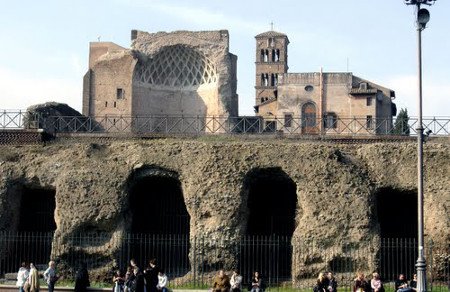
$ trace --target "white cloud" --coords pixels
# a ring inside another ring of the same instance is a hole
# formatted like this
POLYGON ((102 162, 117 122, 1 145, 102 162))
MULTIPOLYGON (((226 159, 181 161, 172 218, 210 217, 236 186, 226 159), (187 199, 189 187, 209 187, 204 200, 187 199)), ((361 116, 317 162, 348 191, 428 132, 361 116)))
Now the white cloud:
MULTIPOLYGON (((423 117, 450 117, 450 108, 447 106, 450 99, 450 84, 442 82, 432 78, 423 79, 423 117)), ((402 76, 392 76, 387 78, 381 83, 396 91, 396 98, 394 101, 397 105, 398 109, 403 108, 407 108, 410 116, 417 116, 418 112, 418 84, 417 77, 413 75, 404 75, 402 76)))
POLYGON ((68 104, 72 107, 80 111, 82 100, 82 86, 81 82, 74 82, 74 80, 54 77, 40 77, 28 76, 22 73, 18 73, 4 68, 0 68, 0 87, 2 90, 0 104, 0 109, 25 109, 31 105, 50 101, 54 101, 68 104))

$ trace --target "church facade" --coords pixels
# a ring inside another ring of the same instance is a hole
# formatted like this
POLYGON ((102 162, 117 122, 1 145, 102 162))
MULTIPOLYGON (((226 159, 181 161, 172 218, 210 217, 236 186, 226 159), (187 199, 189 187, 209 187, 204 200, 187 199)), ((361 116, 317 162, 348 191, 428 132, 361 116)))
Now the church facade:
POLYGON ((274 131, 274 130, 304 134, 370 134, 385 133, 392 128, 392 118, 396 113, 396 107, 392 100, 395 98, 395 91, 356 76, 349 72, 324 72, 288 73, 288 55, 287 51, 289 42, 287 35, 273 31, 269 31, 256 36, 256 69, 255 92, 255 110, 258 116, 264 120, 264 126, 267 131, 274 131))

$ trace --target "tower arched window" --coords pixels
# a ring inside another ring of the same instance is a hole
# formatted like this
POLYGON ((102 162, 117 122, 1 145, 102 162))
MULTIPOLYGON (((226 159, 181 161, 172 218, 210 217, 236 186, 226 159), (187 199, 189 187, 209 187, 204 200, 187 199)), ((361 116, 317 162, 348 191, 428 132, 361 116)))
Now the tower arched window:
POLYGON ((264 49, 261 49, 260 56, 260 62, 263 62, 265 57, 265 53, 264 49))
POLYGON ((271 58, 272 62, 275 62, 276 61, 275 50, 276 49, 272 49, 272 53, 271 58))
POLYGON ((268 50, 265 50, 264 53, 264 62, 268 62, 268 59, 269 55, 268 57, 269 54, 268 50))
POLYGON ((278 48, 275 53, 275 62, 279 62, 280 60, 280 51, 278 48))

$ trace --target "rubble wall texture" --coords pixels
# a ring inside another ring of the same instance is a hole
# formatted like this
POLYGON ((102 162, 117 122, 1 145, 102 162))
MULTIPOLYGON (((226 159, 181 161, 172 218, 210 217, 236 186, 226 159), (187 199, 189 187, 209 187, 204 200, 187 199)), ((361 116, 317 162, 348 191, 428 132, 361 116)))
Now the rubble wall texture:
MULTIPOLYGON (((57 226, 56 238, 89 230, 115 235, 127 232, 127 223, 124 218, 129 202, 127 184, 130 176, 136 171, 142 169, 166 169, 178 174, 186 206, 191 218, 190 236, 200 235, 215 238, 237 239, 244 234, 248 213, 243 183, 248 173, 256 169, 277 167, 282 169, 296 184, 298 205, 296 214, 295 240, 318 241, 330 246, 338 245, 344 242, 355 243, 353 248, 379 240, 379 226, 373 213, 374 193, 380 188, 389 187, 399 190, 414 190, 416 186, 416 144, 410 142, 345 145, 308 142, 298 143, 287 140, 256 140, 246 141, 224 137, 192 139, 159 139, 143 141, 116 141, 104 143, 93 143, 78 141, 51 144, 47 146, 1 146, 0 154, 0 230, 16 230, 17 225, 21 186, 54 188, 56 192, 55 218, 57 226)), ((437 243, 446 244, 450 239, 450 220, 448 215, 450 207, 450 144, 445 142, 427 142, 424 149, 425 177, 425 234, 437 243)), ((96 248, 99 254, 105 255, 114 251, 110 242, 96 248)), ((294 250, 293 263, 298 266, 305 256, 294 250)))

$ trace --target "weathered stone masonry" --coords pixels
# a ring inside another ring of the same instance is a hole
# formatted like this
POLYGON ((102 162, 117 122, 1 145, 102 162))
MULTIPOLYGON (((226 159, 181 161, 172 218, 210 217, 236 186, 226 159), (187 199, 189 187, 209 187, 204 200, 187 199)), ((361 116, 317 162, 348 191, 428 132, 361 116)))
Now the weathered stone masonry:
MULTIPOLYGON (((307 143, 297 143, 290 141, 223 141, 161 139, 146 141, 120 141, 97 144, 80 142, 21 147, 3 146, 0 152, 0 230, 17 230, 21 190, 25 185, 56 189, 56 237, 62 237, 85 230, 93 230, 118 235, 128 232, 130 227, 125 215, 128 211, 128 183, 134 172, 151 175, 168 171, 175 174, 180 181, 185 203, 190 216, 190 236, 203 235, 212 238, 223 238, 234 239, 245 234, 248 214, 246 207, 247 200, 244 184, 247 174, 256 169, 276 168, 283 170, 296 185, 297 200, 296 223, 294 234, 295 240, 311 240, 327 242, 327 246, 338 245, 342 242, 356 243, 354 248, 379 240, 379 227, 375 213, 376 208, 373 196, 377 190, 386 187, 401 190, 416 190, 416 143, 387 143, 360 145, 350 145, 307 143)), ((428 142, 425 147, 425 235, 438 243, 447 244, 450 239, 450 220, 448 215, 450 206, 450 148, 448 142, 438 143, 428 142)), ((304 256, 293 250, 293 276, 297 274, 296 266, 301 267, 304 256)), ((104 255, 115 251, 107 241, 103 246, 96 247, 98 252, 104 255)))

